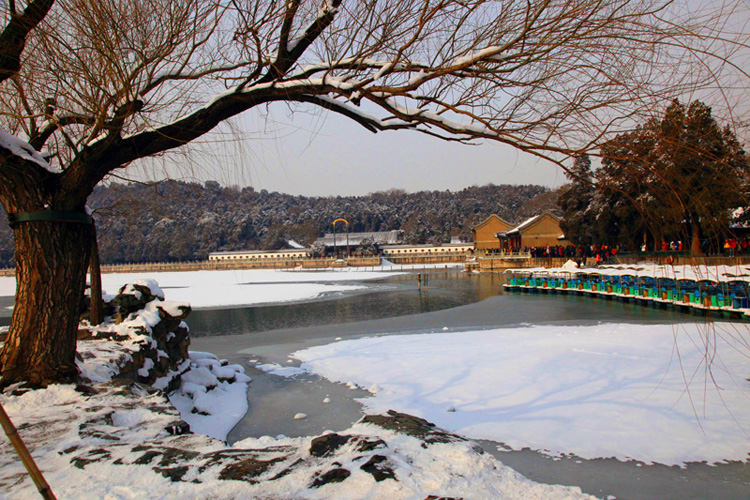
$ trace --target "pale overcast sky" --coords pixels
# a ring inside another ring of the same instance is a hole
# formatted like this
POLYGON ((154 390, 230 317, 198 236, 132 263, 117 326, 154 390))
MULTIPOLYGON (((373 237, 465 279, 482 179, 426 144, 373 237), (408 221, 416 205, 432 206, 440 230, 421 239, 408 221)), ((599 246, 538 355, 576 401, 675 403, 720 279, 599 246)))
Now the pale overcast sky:
POLYGON ((352 121, 333 113, 310 108, 298 108, 298 113, 290 114, 283 105, 275 105, 267 116, 253 111, 246 114, 236 126, 246 131, 245 140, 237 143, 235 139, 223 143, 233 152, 202 160, 192 176, 174 175, 173 177, 202 181, 214 179, 225 185, 253 186, 255 189, 310 196, 360 195, 395 188, 413 192, 422 190, 459 190, 472 185, 494 184, 534 184, 556 187, 565 183, 566 179, 560 168, 511 147, 487 142, 476 146, 464 145, 409 131, 391 131, 373 134, 352 121), (299 112, 299 109, 309 109, 311 113, 299 112))

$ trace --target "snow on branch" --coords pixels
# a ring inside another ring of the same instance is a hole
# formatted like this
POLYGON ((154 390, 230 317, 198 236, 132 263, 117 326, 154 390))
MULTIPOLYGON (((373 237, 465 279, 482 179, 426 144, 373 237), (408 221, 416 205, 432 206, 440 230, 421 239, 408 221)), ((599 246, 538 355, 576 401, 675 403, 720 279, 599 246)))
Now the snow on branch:
MULTIPOLYGON (((326 0, 318 13, 317 17, 302 31, 301 35, 291 41, 287 41, 288 33, 282 35, 279 46, 276 62, 271 69, 260 81, 265 82, 272 81, 280 77, 296 64, 299 59, 307 49, 333 21, 337 13, 342 0, 326 0)), ((291 29, 291 20, 296 13, 295 2, 290 2, 288 11, 285 15, 282 31, 291 29)))
POLYGON ((504 62, 505 57, 498 55, 502 52, 503 48, 496 46, 491 46, 473 53, 455 59, 451 66, 454 67, 466 67, 475 64, 480 61, 487 60, 495 62, 504 62))
POLYGON ((0 148, 7 150, 12 154, 26 161, 32 162, 51 173, 58 174, 63 171, 58 168, 54 167, 47 162, 42 155, 27 142, 14 135, 8 133, 4 129, 0 128, 0 148))
POLYGON ((195 69, 188 71, 164 72, 166 73, 155 75, 151 82, 150 80, 139 93, 142 98, 152 91, 167 82, 172 82, 182 80, 198 80, 207 76, 226 73, 247 67, 257 64, 255 61, 244 61, 239 63, 228 65, 215 66, 202 69, 195 69))
POLYGON ((375 97, 373 102, 375 102, 384 109, 389 111, 398 118, 407 122, 415 121, 436 126, 452 134, 460 135, 464 134, 470 138, 476 138, 480 137, 489 138, 496 138, 500 135, 490 128, 482 124, 472 123, 461 123, 452 121, 437 113, 421 108, 407 108, 399 105, 390 98, 380 97, 375 97))
POLYGON ((321 26, 324 25, 330 24, 330 20, 335 16, 338 10, 341 0, 324 0, 322 5, 317 14, 316 19, 311 22, 302 32, 304 34, 289 42, 288 41, 287 50, 290 53, 294 52, 298 45, 313 34, 319 31, 321 26))
POLYGON ((305 66, 301 71, 291 76, 290 79, 307 78, 316 73, 324 71, 343 70, 353 70, 362 71, 376 69, 376 73, 370 79, 376 80, 389 73, 395 70, 404 71, 418 71, 422 72, 427 69, 426 65, 419 63, 401 63, 397 64, 389 60, 379 60, 363 57, 349 57, 334 61, 305 66))
POLYGON ((356 107, 347 105, 341 102, 327 96, 307 95, 303 95, 293 99, 300 102, 309 102, 343 115, 355 121, 370 131, 374 133, 379 131, 401 129, 416 129, 417 124, 403 121, 393 122, 387 122, 379 118, 364 112, 356 107))

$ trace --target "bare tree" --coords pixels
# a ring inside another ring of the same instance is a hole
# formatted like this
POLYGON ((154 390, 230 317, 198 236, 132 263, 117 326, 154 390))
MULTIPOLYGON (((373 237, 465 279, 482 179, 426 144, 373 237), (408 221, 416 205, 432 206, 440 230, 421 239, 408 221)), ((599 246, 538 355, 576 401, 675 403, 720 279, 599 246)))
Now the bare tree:
POLYGON ((188 144, 243 111, 277 102, 317 107, 346 116, 372 132, 406 129, 465 143, 480 139, 502 142, 553 161, 592 150, 603 139, 624 129, 623 116, 630 118, 666 100, 698 88, 725 88, 724 73, 744 76, 733 58, 745 46, 740 33, 726 32, 726 20, 733 12, 724 7, 708 13, 680 15, 677 3, 667 0, 531 0, 498 2, 479 0, 60 0, 34 0, 19 9, 13 0, 3 7, 4 30, 0 38, 0 123, 7 132, 0 143, 0 200, 14 223, 18 292, 8 339, 0 355, 3 385, 25 379, 38 385, 75 377, 74 351, 79 299, 83 292, 91 226, 83 208, 93 188, 113 172, 188 144))

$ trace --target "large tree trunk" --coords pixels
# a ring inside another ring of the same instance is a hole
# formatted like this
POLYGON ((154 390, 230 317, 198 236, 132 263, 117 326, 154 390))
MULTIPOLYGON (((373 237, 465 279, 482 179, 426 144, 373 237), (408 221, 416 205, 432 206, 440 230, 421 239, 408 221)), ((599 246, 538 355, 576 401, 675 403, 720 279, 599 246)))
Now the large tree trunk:
POLYGON ((53 382, 74 381, 78 372, 75 362, 76 338, 79 315, 84 292, 87 266, 91 249, 92 227, 88 224, 53 221, 31 221, 17 223, 14 228, 17 289, 11 325, 7 340, 0 354, 1 385, 6 386, 13 383, 24 381, 37 386, 43 386, 53 382))
POLYGON ((691 256, 695 257, 704 255, 701 247, 700 234, 700 227, 694 220, 691 224, 692 235, 691 238, 691 256))

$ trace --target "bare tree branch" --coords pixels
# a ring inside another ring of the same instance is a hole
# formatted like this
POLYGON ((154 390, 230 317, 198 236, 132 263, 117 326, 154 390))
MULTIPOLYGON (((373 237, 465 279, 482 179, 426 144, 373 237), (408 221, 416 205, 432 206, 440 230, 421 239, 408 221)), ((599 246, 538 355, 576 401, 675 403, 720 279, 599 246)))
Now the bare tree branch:
POLYGON ((55 0, 34 0, 27 5, 22 14, 18 15, 14 1, 9 4, 10 20, 0 35, 0 83, 19 71, 21 55, 24 49, 27 35, 43 20, 55 0))

